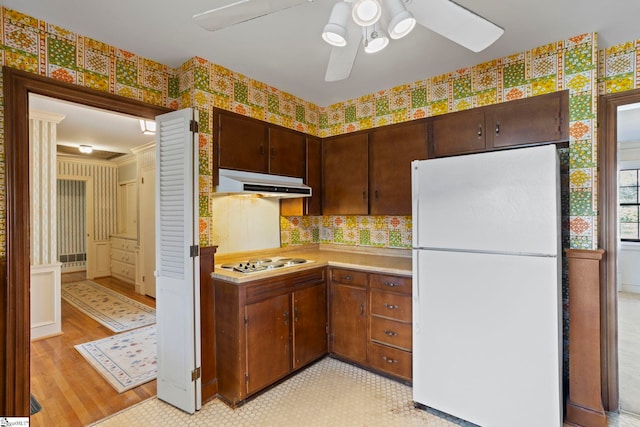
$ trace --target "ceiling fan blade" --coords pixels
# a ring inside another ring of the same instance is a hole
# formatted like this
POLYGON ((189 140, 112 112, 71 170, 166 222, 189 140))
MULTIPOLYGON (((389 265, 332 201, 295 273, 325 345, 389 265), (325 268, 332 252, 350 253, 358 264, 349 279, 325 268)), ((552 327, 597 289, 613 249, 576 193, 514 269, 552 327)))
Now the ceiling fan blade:
POLYGON ((413 1, 407 5, 417 22, 427 28, 475 52, 480 52, 492 44, 504 33, 504 29, 471 11, 449 0, 431 0, 427 1, 413 1))
POLYGON ((210 31, 214 31, 263 16, 285 9, 309 2, 309 0, 213 0, 214 8, 210 10, 194 15, 193 20, 203 28, 210 31))
POLYGON ((325 76, 325 81, 329 82, 342 80, 349 77, 356 59, 361 43, 362 37, 361 28, 355 24, 351 19, 347 26, 347 33, 345 38, 347 42, 346 46, 340 47, 332 47, 325 76))

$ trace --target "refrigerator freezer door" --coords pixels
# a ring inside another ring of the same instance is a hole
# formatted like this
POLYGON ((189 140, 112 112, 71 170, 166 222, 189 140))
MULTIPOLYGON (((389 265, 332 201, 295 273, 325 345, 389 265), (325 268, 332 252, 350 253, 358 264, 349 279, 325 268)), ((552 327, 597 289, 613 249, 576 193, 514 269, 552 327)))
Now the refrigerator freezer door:
POLYGON ((438 248, 557 255, 559 250, 559 167, 555 146, 550 145, 538 147, 510 150, 413 162, 412 192, 413 202, 413 246, 417 248, 438 248))
POLYGON ((414 250, 414 294, 413 395, 414 401, 482 426, 511 427, 515 423, 527 427, 558 427, 562 426, 560 297, 558 260, 554 258, 414 250))

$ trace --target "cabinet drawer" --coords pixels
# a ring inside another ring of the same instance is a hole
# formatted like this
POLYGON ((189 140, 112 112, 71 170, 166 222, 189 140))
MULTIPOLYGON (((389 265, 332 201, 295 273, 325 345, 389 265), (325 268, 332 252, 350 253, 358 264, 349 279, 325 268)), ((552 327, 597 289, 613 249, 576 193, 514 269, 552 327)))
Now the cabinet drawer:
POLYGON ((114 260, 112 260, 111 266, 111 270, 112 275, 117 275, 128 279, 131 281, 135 281, 135 266, 127 264, 114 260))
POLYGON ((412 281, 411 277, 395 276, 391 275, 371 274, 370 277, 370 284, 371 288, 381 289, 411 295, 412 291, 412 281))
POLYGON ((370 326, 371 340, 382 344, 394 346, 408 351, 412 351, 412 328, 411 323, 404 323, 397 321, 372 316, 370 326))
POLYGON ((370 306, 372 315, 376 315, 392 319, 408 322, 412 321, 412 314, 411 297, 382 291, 377 289, 372 289, 370 294, 371 296, 371 302, 370 306))
POLYGON ((402 377, 411 381, 412 375, 412 353, 378 344, 374 343, 368 343, 367 350, 367 359, 368 363, 372 368, 402 377))
POLYGON ((133 250, 134 248, 134 242, 133 240, 118 238, 113 238, 112 236, 111 241, 112 248, 126 251, 133 250))
POLYGON ((347 285, 366 287, 367 273, 351 270, 341 269, 337 269, 335 268, 331 270, 331 281, 335 283, 339 283, 347 285))
POLYGON ((113 260, 122 262, 128 264, 135 264, 135 256, 133 253, 120 250, 116 249, 112 249, 112 251, 111 256, 113 260))

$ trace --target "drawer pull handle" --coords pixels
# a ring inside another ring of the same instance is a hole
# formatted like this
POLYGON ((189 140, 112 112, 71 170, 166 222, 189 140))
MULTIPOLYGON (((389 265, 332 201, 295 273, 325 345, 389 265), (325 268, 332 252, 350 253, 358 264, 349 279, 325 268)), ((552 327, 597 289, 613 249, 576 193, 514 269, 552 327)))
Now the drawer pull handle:
POLYGON ((390 364, 394 364, 398 363, 398 360, 386 357, 387 356, 382 356, 383 360, 390 364))
POLYGON ((349 275, 343 275, 341 276, 342 280, 352 281, 353 280, 353 276, 349 275))
POLYGON ((385 330, 384 332, 386 335, 391 337, 399 335, 398 334, 398 333, 394 331, 389 330, 385 330))
POLYGON ((399 306, 391 304, 384 304, 385 307, 390 310, 394 310, 399 308, 399 306))
POLYGON ((384 285, 386 285, 388 287, 397 287, 401 285, 399 284, 394 282, 390 282, 386 281, 385 283, 384 281, 384 285))

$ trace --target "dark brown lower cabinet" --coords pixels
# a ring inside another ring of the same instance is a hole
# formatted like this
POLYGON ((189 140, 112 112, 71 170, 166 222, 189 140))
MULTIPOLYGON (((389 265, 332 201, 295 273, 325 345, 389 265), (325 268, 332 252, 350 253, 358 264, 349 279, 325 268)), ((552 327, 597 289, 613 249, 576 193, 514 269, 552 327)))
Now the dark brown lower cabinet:
POLYGON ((247 373, 246 377, 247 389, 247 394, 254 393, 288 374, 291 369, 291 354, 289 339, 290 328, 289 321, 290 294, 282 294, 256 303, 245 305, 245 326, 247 354, 247 373))
POLYGON ((331 300, 330 317, 331 321, 330 348, 331 353, 357 363, 365 364, 367 359, 366 306, 366 288, 355 287, 336 283, 331 283, 331 300))
POLYGON ((330 353, 337 357, 390 376, 407 383, 412 382, 412 281, 410 277, 374 273, 338 268, 330 268, 330 353))
POLYGON ((293 334, 292 338, 293 342, 293 369, 298 369, 319 358, 327 353, 327 299, 326 284, 322 283, 317 285, 303 289, 294 291, 292 296, 293 308, 293 334))
POLYGON ((222 400, 234 407, 242 404, 245 399, 275 383, 288 375, 327 354, 327 306, 325 268, 307 270, 240 284, 216 280, 215 285, 218 394, 222 400))

